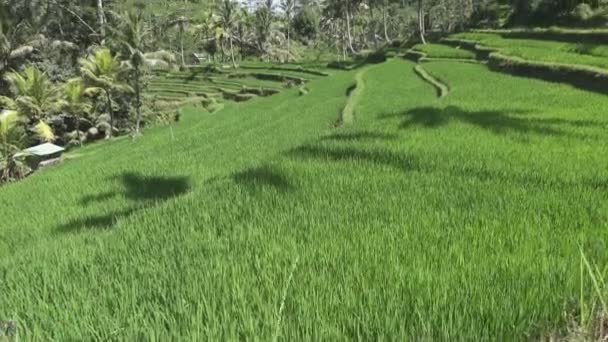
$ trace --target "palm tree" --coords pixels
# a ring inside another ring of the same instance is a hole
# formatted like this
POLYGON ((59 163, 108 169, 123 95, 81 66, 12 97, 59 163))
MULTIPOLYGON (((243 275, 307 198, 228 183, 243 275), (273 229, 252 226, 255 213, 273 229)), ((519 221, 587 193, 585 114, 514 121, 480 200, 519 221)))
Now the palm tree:
POLYGON ((285 13, 286 25, 286 30, 287 52, 287 62, 290 62, 290 56, 291 52, 290 47, 290 30, 292 23, 293 14, 296 8, 296 0, 283 0, 281 4, 282 9, 285 13))
POLYGON ((167 67, 175 62, 175 57, 170 53, 163 50, 149 53, 144 53, 146 42, 149 36, 152 31, 147 28, 141 11, 131 11, 121 15, 121 25, 115 32, 119 42, 126 47, 128 59, 126 64, 132 71, 132 84, 135 92, 136 124, 136 134, 140 134, 141 120, 141 109, 142 105, 141 94, 143 86, 142 81, 146 67, 167 67))
MULTIPOLYGON (((135 93, 135 106, 137 115, 136 124, 136 134, 140 134, 141 116, 141 109, 142 105, 141 96, 141 88, 142 68, 145 62, 145 57, 143 52, 145 39, 149 32, 144 26, 144 22, 142 18, 141 12, 136 12, 132 11, 127 13, 123 16, 123 26, 121 31, 122 41, 127 47, 129 51, 129 63, 133 71, 133 81, 135 93)), ((182 65, 183 63, 183 48, 182 46, 182 65)))
POLYGON ((25 134, 22 128, 19 124, 19 113, 16 111, 4 111, 0 113, 0 183, 6 182, 22 178, 26 175, 29 170, 17 153, 21 151, 20 147, 25 138, 25 134))
POLYGON ((234 1, 230 0, 225 0, 220 3, 218 11, 218 26, 223 30, 223 36, 228 37, 232 63, 234 68, 238 67, 237 66, 235 61, 233 43, 233 29, 236 25, 238 18, 238 10, 237 5, 234 1))
POLYGON ((38 121, 55 109, 57 101, 57 93, 56 89, 51 82, 46 74, 38 69, 30 66, 23 71, 23 73, 13 72, 8 73, 5 78, 10 84, 11 91, 15 97, 15 106, 18 110, 20 114, 27 116, 32 121, 38 121))
POLYGON ((272 29, 273 19, 272 4, 272 0, 266 0, 265 5, 257 9, 255 13, 255 26, 258 44, 258 48, 262 53, 267 55, 268 48, 267 43, 270 38, 271 33, 272 29))
POLYGON ((88 93, 94 92, 94 88, 86 88, 86 87, 82 79, 74 79, 67 82, 63 88, 63 100, 61 104, 63 110, 75 117, 77 137, 80 145, 82 146, 82 140, 80 134, 80 122, 83 115, 90 112, 92 106, 87 97, 88 93))
POLYGON ((426 45, 425 32, 425 22, 424 5, 423 0, 418 0, 418 25, 419 35, 422 43, 426 45))
POLYGON ((26 43, 27 38, 24 30, 26 26, 24 22, 16 22, 12 15, 3 8, 0 8, 0 71, 4 71, 9 68, 12 63, 16 60, 26 57, 34 52, 34 47, 30 44, 26 43))
POLYGON ((184 34, 186 30, 187 26, 190 21, 190 19, 185 16, 182 15, 173 20, 169 22, 169 26, 172 27, 177 27, 178 31, 179 38, 180 44, 181 66, 185 66, 184 47, 184 34))
POLYGON ((120 81, 121 74, 124 71, 119 60, 118 56, 113 56, 110 49, 102 48, 97 50, 86 58, 80 59, 81 72, 87 85, 99 88, 105 95, 107 104, 107 109, 110 115, 110 127, 109 138, 112 138, 114 126, 114 113, 112 107, 112 92, 133 92, 133 89, 120 81))

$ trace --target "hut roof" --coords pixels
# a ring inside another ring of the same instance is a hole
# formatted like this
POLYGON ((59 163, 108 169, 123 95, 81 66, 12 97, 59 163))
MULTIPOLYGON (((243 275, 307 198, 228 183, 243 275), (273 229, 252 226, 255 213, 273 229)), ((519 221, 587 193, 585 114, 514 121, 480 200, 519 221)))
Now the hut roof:
POLYGON ((58 146, 51 143, 45 143, 40 145, 34 146, 24 150, 25 153, 42 157, 51 155, 62 152, 65 150, 63 147, 58 146))

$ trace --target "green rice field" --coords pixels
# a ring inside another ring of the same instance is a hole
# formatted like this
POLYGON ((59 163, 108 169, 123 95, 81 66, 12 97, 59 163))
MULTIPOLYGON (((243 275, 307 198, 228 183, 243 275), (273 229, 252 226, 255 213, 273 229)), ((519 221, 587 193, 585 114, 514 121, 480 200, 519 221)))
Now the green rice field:
MULTIPOLYGON (((435 89, 414 72, 415 63, 396 58, 350 71, 330 70, 309 66, 326 77, 285 65, 281 71, 260 63, 224 73, 161 72, 151 81, 148 92, 171 99, 215 96, 226 105, 213 113, 199 107, 184 107, 180 122, 151 128, 139 139, 121 138, 68 152, 64 163, 0 189, 0 317, 17 321, 22 340, 285 340, 386 340, 481 341, 540 340, 567 335, 569 326, 580 321, 598 299, 592 281, 583 270, 581 252, 602 271, 608 263, 608 97, 569 86, 491 72, 485 65, 442 61, 424 63, 424 69, 449 87, 448 95, 440 99, 435 89), (271 96, 253 96, 244 103, 223 99, 224 90, 240 92, 245 86, 279 90, 271 96), (306 79, 307 93, 286 84, 292 78, 306 79), (352 120, 344 122, 342 115, 345 105, 352 106, 352 120), (278 82, 256 74, 289 76, 278 82)), ((462 58, 470 58, 469 52, 445 47, 462 58)), ((579 54, 579 58, 601 58, 579 54)))

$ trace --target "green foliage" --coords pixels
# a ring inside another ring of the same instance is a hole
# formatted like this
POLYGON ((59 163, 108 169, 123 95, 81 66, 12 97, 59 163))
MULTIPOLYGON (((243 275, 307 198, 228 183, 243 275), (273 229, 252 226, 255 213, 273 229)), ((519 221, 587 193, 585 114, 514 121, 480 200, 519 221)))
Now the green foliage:
POLYGON ((0 114, 0 184, 21 179, 29 172, 29 168, 25 164, 23 160, 23 155, 19 156, 18 154, 21 150, 21 146, 25 139, 25 134, 19 120, 19 113, 16 111, 5 111, 0 114))
POLYGON ((6 73, 5 78, 11 86, 11 91, 14 97, 15 103, 20 113, 33 121, 37 121, 52 112, 56 107, 57 93, 56 89, 52 84, 46 74, 34 67, 27 67, 22 73, 16 72, 6 73))
POLYGON ((306 40, 314 40, 317 36, 319 32, 320 28, 320 23, 321 17, 317 10, 313 8, 309 7, 305 7, 295 15, 293 22, 293 27, 297 36, 306 40))

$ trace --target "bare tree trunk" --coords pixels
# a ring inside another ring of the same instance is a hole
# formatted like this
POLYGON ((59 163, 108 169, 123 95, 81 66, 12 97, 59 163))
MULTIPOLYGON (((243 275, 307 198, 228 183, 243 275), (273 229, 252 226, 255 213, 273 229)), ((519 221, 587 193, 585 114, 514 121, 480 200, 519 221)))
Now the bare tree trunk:
POLYGON ((97 0, 97 8, 98 22, 100 30, 101 37, 105 37, 105 17, 103 5, 103 0, 97 0))
POLYGON ((351 52, 351 53, 355 54, 356 52, 353 47, 352 42, 352 38, 350 20, 350 11, 349 6, 347 3, 346 10, 346 21, 347 29, 348 47, 351 52))
POLYGON ((136 122, 136 134, 138 135, 140 134, 141 116, 141 90, 140 86, 141 76, 140 72, 139 67, 135 67, 135 82, 136 104, 136 111, 137 115, 136 122))
POLYGON ((183 40, 184 30, 183 26, 180 26, 179 33, 180 31, 180 41, 181 59, 181 63, 182 67, 185 66, 184 49, 184 45, 183 40))
POLYGON ((382 8, 383 21, 384 37, 387 43, 390 42, 390 39, 388 35, 387 15, 386 11, 387 12, 386 4, 384 1, 382 8))
POLYGON ((229 38, 230 50, 232 63, 234 68, 236 69, 237 66, 235 60, 234 56, 233 45, 232 37, 230 34, 229 38))
POLYGON ((370 19, 373 24, 371 27, 373 37, 374 45, 375 48, 378 48, 378 41, 376 31, 377 26, 375 20, 374 16, 374 12, 373 7, 371 1, 368 1, 368 6, 370 14, 370 19))
POLYGON ((425 32, 425 26, 424 15, 423 4, 423 0, 418 0, 418 12, 419 30, 420 38, 422 43, 426 45, 425 32))
POLYGON ((108 111, 110 115, 110 131, 109 136, 110 140, 113 136, 114 122, 114 115, 112 107, 110 94, 109 90, 105 90, 106 96, 107 101, 108 111))
POLYGON ((290 48, 290 23, 288 18, 287 35, 287 62, 289 63, 291 59, 290 48))
POLYGON ((78 113, 76 116, 76 127, 77 137, 80 147, 82 147, 83 146, 81 137, 80 132, 80 116, 78 113))

